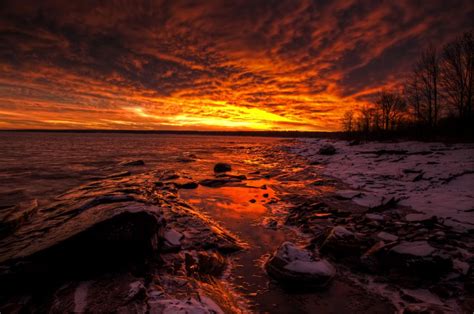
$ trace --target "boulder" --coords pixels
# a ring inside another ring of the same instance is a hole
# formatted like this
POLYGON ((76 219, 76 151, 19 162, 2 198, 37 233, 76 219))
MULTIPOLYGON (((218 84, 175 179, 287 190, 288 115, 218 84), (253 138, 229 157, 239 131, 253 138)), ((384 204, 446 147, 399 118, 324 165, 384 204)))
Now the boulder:
POLYGON ((408 275, 412 281, 417 281, 417 279, 426 279, 435 280, 452 269, 453 264, 451 259, 448 255, 444 254, 437 249, 433 247, 426 241, 416 241, 408 242, 406 241, 394 246, 389 250, 384 259, 384 265, 396 277, 408 275))
POLYGON ((333 145, 329 144, 325 144, 321 146, 318 152, 321 155, 334 155, 336 153, 336 149, 333 145))
POLYGON ((214 172, 217 173, 228 172, 232 170, 231 165, 227 163, 216 163, 214 167, 214 172))
POLYGON ((335 268, 326 260, 317 258, 309 251, 298 247, 294 244, 290 242, 284 242, 268 260, 265 264, 265 269, 270 276, 276 280, 284 284, 297 285, 307 285, 320 287, 324 287, 332 280, 336 273, 335 268))

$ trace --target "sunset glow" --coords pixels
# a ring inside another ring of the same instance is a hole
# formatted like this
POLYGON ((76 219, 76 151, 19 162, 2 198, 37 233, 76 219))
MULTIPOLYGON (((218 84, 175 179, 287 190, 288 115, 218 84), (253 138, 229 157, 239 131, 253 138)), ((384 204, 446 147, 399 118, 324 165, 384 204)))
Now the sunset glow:
POLYGON ((82 1, 6 1, 2 6, 0 24, 0 129, 91 129, 200 130, 299 130, 332 131, 340 129, 340 118, 347 109, 363 105, 382 88, 397 85, 421 48, 430 43, 443 44, 471 27, 474 4, 470 1, 425 1, 367 2, 341 1, 320 2, 311 1, 203 1, 199 3, 186 1, 157 1, 139 5, 135 2, 113 1, 92 5, 82 1))

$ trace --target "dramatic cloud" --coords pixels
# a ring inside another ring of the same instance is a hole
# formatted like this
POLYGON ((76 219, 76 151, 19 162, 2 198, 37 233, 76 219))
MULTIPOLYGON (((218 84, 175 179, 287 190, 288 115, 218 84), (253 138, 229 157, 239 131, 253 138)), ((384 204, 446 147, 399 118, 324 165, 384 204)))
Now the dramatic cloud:
POLYGON ((292 1, 144 1, 139 4, 135 1, 51 1, 3 1, 0 5, 0 128, 189 129, 248 129, 337 130, 342 113, 349 108, 362 104, 381 88, 396 85, 421 48, 430 43, 440 45, 472 27, 474 8, 472 1, 292 1))

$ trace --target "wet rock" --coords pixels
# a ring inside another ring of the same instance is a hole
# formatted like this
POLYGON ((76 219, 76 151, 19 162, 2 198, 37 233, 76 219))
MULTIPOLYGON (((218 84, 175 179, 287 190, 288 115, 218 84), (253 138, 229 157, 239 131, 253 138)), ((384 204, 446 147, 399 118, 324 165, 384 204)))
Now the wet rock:
POLYGON ((322 287, 326 286, 336 274, 335 268, 327 261, 323 259, 316 259, 310 251, 300 248, 290 242, 284 242, 270 258, 265 264, 265 268, 267 272, 271 277, 284 284, 308 285, 322 287))
POLYGON ((405 220, 409 222, 416 223, 431 224, 436 222, 437 221, 436 217, 431 215, 425 214, 409 214, 405 216, 405 220))
POLYGON ((185 300, 173 299, 164 299, 151 301, 147 304, 149 304, 149 312, 152 313, 200 313, 198 314, 225 313, 214 301, 209 298, 205 297, 199 299, 191 298, 185 300))
POLYGON ((207 275, 215 277, 221 276, 227 266, 226 259, 220 254, 216 252, 208 252, 203 251, 193 254, 189 253, 185 253, 185 266, 188 276, 196 276, 201 279, 206 280, 205 276, 207 275))
POLYGON ((411 304, 406 307, 403 311, 402 313, 405 314, 442 314, 446 313, 446 308, 442 307, 443 306, 438 305, 423 303, 419 303, 417 304, 411 304))
POLYGON ((172 181, 171 184, 173 184, 176 188, 181 189, 194 189, 198 187, 198 183, 195 181, 188 179, 183 178, 179 178, 179 179, 172 181))
POLYGON ((329 144, 325 144, 321 146, 318 152, 321 155, 334 155, 336 153, 336 149, 333 145, 329 144))
POLYGON ((136 313, 144 313, 146 310, 146 290, 143 278, 137 278, 129 274, 119 274, 114 276, 108 275, 95 280, 82 281, 61 287, 54 294, 51 306, 47 312, 56 313, 108 313, 113 312, 136 313))
POLYGON ((373 244, 373 240, 369 238, 364 239, 343 227, 344 226, 336 226, 330 230, 328 235, 320 247, 320 252, 324 254, 328 254, 337 258, 346 258, 359 257, 364 252, 373 244))
POLYGON ((247 180, 247 177, 244 175, 240 175, 224 173, 218 173, 217 175, 216 173, 216 178, 231 178, 241 180, 247 180))
POLYGON ((361 192, 353 190, 337 190, 336 193, 337 198, 341 199, 348 200, 361 195, 361 192))
POLYGON ((384 241, 391 242, 396 241, 398 240, 398 236, 382 231, 377 234, 377 238, 384 241))
POLYGON ((369 213, 365 214, 365 217, 370 220, 379 221, 383 221, 385 220, 384 216, 383 216, 379 214, 378 214, 369 213))
POLYGON ((385 265, 390 269, 396 272, 393 274, 399 273, 410 276, 415 281, 420 278, 425 278, 434 280, 452 269, 452 261, 450 257, 442 253, 437 249, 433 247, 426 241, 413 241, 411 242, 402 242, 390 249, 385 258, 385 265))
POLYGON ((214 172, 217 173, 228 172, 232 170, 231 165, 227 163, 216 163, 214 167, 214 172))
POLYGON ((122 166, 144 166, 145 164, 146 163, 142 160, 135 160, 131 161, 125 161, 119 164, 122 166))
POLYGON ((278 223, 275 219, 269 218, 268 217, 263 219, 262 224, 263 226, 269 229, 276 229, 278 225, 278 223))
POLYGON ((94 210, 90 209, 88 215, 80 215, 76 218, 70 220, 50 231, 18 252, 14 252, 9 260, 4 261, 4 265, 8 266, 8 271, 0 273, 1 282, 12 290, 25 288, 24 282, 28 282, 29 288, 38 285, 43 286, 45 282, 52 283, 103 271, 109 271, 130 265, 141 268, 147 257, 148 259, 158 247, 158 235, 163 227, 163 223, 160 216, 153 212, 136 208, 129 208, 115 209, 98 206, 94 210))
POLYGON ((210 187, 221 187, 231 183, 241 182, 241 180, 233 178, 229 178, 228 177, 224 178, 206 179, 200 181, 199 184, 203 186, 210 187))
POLYGON ((171 229, 166 231, 165 230, 163 238, 164 240, 164 244, 167 249, 179 249, 181 246, 181 239, 183 238, 183 234, 173 229, 171 229))

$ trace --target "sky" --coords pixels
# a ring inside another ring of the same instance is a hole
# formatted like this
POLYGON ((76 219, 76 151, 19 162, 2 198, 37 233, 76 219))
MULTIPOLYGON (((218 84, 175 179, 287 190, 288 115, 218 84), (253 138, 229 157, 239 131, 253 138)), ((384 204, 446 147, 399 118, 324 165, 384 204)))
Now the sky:
POLYGON ((261 1, 257 0, 239 1, 166 1, 35 1, 2 0, 0 4, 0 129, 85 129, 196 130, 278 130, 335 131, 341 128, 340 119, 344 112, 368 102, 383 88, 394 88, 398 86, 421 50, 429 44, 440 46, 473 27, 474 1, 449 0, 352 1, 348 0, 319 1, 299 0, 261 1))

